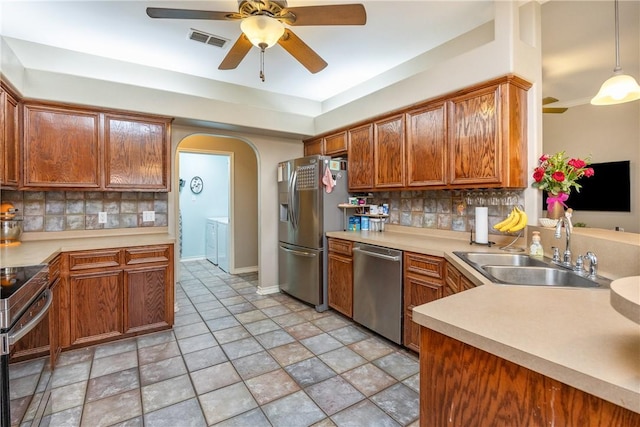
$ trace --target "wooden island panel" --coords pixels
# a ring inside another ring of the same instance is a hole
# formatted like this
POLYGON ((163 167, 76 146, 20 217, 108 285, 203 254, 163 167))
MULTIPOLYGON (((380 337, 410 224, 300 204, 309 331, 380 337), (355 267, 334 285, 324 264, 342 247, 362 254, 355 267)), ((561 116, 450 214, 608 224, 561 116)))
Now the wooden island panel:
POLYGON ((427 328, 421 326, 420 383, 420 423, 421 427, 464 426, 521 427, 546 426, 630 427, 640 425, 640 414, 631 411, 543 375, 427 328))

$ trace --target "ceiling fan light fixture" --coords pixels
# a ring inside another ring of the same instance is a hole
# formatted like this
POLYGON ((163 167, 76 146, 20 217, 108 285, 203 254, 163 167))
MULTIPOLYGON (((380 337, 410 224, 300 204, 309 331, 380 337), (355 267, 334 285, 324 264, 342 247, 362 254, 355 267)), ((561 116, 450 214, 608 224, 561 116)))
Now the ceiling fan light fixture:
POLYGON ((615 48, 616 64, 614 70, 614 75, 605 81, 596 95, 591 101, 591 105, 612 105, 634 101, 640 99, 640 87, 636 81, 632 76, 623 74, 620 63, 619 34, 619 9, 618 0, 615 0, 614 4, 615 10, 615 48))
POLYGON ((271 47, 277 43, 284 33, 284 25, 278 20, 265 15, 254 15, 243 19, 241 23, 241 29, 254 46, 264 49, 271 47))

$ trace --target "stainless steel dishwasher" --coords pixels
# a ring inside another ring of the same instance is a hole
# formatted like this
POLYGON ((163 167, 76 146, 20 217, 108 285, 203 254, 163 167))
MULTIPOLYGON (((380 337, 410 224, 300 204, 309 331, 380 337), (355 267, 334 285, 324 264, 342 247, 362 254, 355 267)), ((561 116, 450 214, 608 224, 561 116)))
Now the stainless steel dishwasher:
POLYGON ((402 251, 364 244, 355 244, 353 251, 354 284, 353 297, 353 319, 357 322, 398 344, 402 344, 402 328, 403 314, 402 310, 403 298, 402 271, 402 251))

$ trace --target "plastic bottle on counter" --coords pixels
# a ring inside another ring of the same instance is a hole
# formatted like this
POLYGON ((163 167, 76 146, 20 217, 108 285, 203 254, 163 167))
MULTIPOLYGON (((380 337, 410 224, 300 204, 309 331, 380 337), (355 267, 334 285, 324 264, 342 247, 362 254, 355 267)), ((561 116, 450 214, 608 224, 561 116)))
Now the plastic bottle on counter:
POLYGON ((540 242, 540 232, 536 231, 535 230, 532 234, 532 242, 530 246, 529 254, 530 256, 543 257, 544 253, 543 248, 540 242))

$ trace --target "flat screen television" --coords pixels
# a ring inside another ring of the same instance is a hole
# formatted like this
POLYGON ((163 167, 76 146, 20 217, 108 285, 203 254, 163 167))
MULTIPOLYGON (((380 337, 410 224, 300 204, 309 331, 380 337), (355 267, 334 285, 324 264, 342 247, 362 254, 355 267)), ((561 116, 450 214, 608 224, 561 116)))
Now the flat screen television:
MULTIPOLYGON (((594 176, 587 178, 583 177, 578 182, 582 187, 579 193, 574 190, 571 191, 569 198, 565 203, 569 207, 577 211, 597 211, 620 212, 630 212, 631 203, 630 198, 631 194, 630 183, 630 161, 617 161, 613 162, 595 163, 588 166, 594 168, 594 176)), ((543 206, 546 206, 546 193, 543 193, 543 206)))

